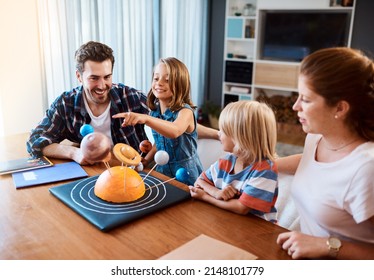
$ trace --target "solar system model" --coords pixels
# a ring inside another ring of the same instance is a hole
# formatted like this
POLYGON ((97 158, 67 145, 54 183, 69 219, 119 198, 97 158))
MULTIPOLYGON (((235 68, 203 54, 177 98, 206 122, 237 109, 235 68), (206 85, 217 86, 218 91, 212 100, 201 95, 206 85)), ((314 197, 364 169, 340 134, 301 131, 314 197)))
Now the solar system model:
MULTIPOLYGON (((91 125, 86 124, 81 127, 80 132, 83 137, 81 144, 82 155, 88 160, 94 162, 103 162, 107 169, 98 178, 94 187, 94 194, 101 199, 110 202, 119 203, 135 201, 140 198, 145 194, 146 188, 144 181, 147 177, 157 165, 164 165, 168 163, 169 159, 169 154, 165 151, 157 151, 154 157, 155 164, 143 179, 138 172, 143 171, 143 166, 141 162, 142 155, 148 153, 152 148, 152 143, 148 140, 142 141, 139 146, 140 154, 132 147, 123 143, 116 144, 113 148, 113 155, 123 164, 112 167, 108 164, 112 157, 111 148, 111 141, 107 136, 99 132, 95 132, 91 125)), ((179 168, 176 173, 176 177, 170 179, 165 182, 175 179, 182 182, 188 181, 189 173, 185 168, 179 168)), ((152 186, 148 186, 149 189, 157 186, 157 185, 152 186)))

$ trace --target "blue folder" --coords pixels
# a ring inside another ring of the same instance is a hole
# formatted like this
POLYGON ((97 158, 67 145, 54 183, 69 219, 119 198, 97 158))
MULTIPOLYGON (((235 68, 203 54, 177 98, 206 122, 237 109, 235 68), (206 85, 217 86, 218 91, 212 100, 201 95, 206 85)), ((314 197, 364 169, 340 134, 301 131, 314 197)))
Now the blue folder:
POLYGON ((66 163, 56 164, 50 167, 41 168, 28 171, 17 172, 12 174, 15 185, 17 189, 27 187, 62 181, 67 180, 83 178, 89 176, 86 172, 78 163, 74 162, 68 162, 66 163))

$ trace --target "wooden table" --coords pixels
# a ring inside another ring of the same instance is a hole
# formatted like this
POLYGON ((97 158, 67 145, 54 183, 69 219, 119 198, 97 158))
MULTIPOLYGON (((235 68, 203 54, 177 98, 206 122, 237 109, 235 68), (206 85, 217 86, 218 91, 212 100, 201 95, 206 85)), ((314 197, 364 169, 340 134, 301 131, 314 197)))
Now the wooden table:
MULTIPOLYGON (((246 250, 262 259, 289 259, 289 255, 276 244, 277 235, 288 230, 275 225, 254 216, 243 216, 226 211, 200 201, 191 199, 152 214, 133 222, 126 224, 108 232, 102 232, 49 193, 49 187, 57 185, 50 184, 16 190, 11 175, 2 175, 0 179, 0 259, 34 259, 43 260, 47 259, 70 260, 78 259, 87 260, 118 259, 147 260, 156 259, 200 235, 204 234, 246 250)), ((27 134, 21 134, 0 138, 0 161, 9 160, 27 156, 25 145, 27 134)), ((90 176, 100 174, 104 169, 104 165, 84 166, 90 176)), ((173 185, 184 189, 188 187, 176 181, 171 181, 173 185)), ((164 181, 168 177, 155 172, 151 175, 160 177, 164 181)), ((62 161, 52 160, 57 163, 62 161)))

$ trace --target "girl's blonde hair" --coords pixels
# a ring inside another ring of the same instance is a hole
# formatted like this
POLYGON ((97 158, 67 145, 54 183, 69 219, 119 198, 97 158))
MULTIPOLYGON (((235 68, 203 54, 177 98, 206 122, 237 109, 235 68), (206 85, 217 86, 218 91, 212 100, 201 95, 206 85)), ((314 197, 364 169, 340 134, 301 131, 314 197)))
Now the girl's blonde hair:
MULTIPOLYGON (((194 109, 197 107, 192 103, 190 93, 190 77, 189 72, 185 64, 176 58, 172 57, 167 58, 161 58, 158 64, 162 63, 166 65, 169 76, 169 86, 172 93, 173 93, 171 103, 170 101, 169 107, 171 111, 176 111, 183 108, 184 104, 188 104, 194 109)), ((156 98, 151 88, 148 94, 147 103, 148 107, 152 110, 156 110, 156 103, 155 105, 156 98)), ((152 82, 154 77, 154 71, 152 77, 152 82)))
POLYGON ((276 120, 274 112, 267 104, 256 101, 236 101, 238 102, 229 103, 222 111, 219 118, 219 127, 222 132, 233 140, 235 146, 233 152, 237 155, 243 158, 246 162, 251 163, 265 159, 275 160, 275 150, 277 139, 276 120))

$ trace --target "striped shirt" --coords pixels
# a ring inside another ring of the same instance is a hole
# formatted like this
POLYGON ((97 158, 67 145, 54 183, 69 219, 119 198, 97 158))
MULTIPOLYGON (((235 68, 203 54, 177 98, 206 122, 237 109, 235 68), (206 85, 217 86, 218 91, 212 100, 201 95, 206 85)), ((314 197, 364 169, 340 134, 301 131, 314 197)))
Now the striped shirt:
POLYGON ((275 163, 269 160, 265 160, 250 165, 238 173, 234 174, 233 172, 237 157, 232 154, 229 154, 215 162, 207 171, 201 173, 200 178, 220 189, 225 189, 229 184, 238 190, 240 194, 238 199, 242 204, 251 209, 249 213, 256 215, 268 221, 276 223, 277 219, 277 211, 275 207, 275 203, 278 195, 278 172, 275 163))
MULTIPOLYGON (((29 138, 26 144, 28 152, 33 156, 41 156, 43 148, 53 143, 59 143, 66 139, 79 144, 83 138, 80 133, 80 129, 83 124, 89 124, 91 120, 83 101, 83 87, 80 86, 62 94, 53 102, 43 118, 34 130, 32 130, 29 138)), ((123 84, 113 84, 109 94, 111 101, 110 115, 131 111, 144 114, 148 114, 149 110, 146 104, 146 95, 133 88, 128 87, 123 84)), ((111 118, 111 132, 113 144, 120 143, 126 143, 138 151, 140 142, 147 138, 143 125, 138 124, 134 126, 121 127, 122 119, 115 119, 111 118)))

